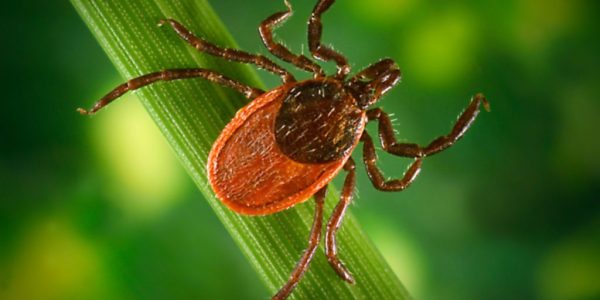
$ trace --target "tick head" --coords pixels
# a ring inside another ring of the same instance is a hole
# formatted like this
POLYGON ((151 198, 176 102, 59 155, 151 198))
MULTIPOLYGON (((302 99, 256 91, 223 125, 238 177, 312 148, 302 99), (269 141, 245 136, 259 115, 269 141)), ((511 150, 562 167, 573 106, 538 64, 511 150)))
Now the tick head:
POLYGON ((357 101, 358 106, 364 110, 376 102, 388 91, 392 88, 400 81, 401 75, 398 65, 392 59, 384 59, 369 66, 357 74, 346 82, 345 87, 353 96, 357 101))

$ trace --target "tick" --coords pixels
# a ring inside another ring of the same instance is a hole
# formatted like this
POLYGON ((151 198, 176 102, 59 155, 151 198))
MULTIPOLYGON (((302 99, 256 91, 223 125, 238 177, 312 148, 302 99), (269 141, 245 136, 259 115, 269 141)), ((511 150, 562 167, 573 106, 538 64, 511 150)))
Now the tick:
POLYGON ((480 112, 481 104, 489 111, 489 104, 482 94, 475 95, 448 134, 435 139, 426 146, 397 142, 389 116, 381 108, 369 108, 401 80, 399 66, 389 58, 383 59, 367 67, 348 79, 350 65, 344 56, 321 43, 322 26, 321 16, 333 4, 335 0, 319 0, 308 21, 308 46, 313 59, 336 62, 337 72, 327 76, 321 67, 308 57, 292 53, 282 44, 273 39, 273 28, 288 19, 292 13, 291 5, 286 1, 287 10, 273 14, 260 24, 259 30, 263 43, 274 56, 312 74, 312 79, 297 81, 292 74, 266 57, 228 48, 222 48, 196 36, 174 19, 160 20, 159 25, 168 24, 184 40, 199 51, 236 62, 253 64, 281 77, 283 84, 267 92, 257 89, 213 71, 201 68, 169 69, 140 76, 118 86, 101 99, 90 110, 78 109, 81 114, 92 114, 127 92, 156 82, 198 77, 236 90, 252 101, 240 110, 217 138, 208 157, 207 170, 210 183, 217 197, 228 207, 238 213, 248 215, 266 215, 276 213, 308 200, 313 195, 316 203, 313 223, 307 247, 287 281, 272 299, 285 299, 292 291, 307 270, 321 238, 324 200, 328 183, 343 169, 346 175, 340 199, 326 225, 325 236, 325 252, 330 265, 344 281, 355 283, 352 275, 337 256, 336 234, 347 208, 352 201, 355 184, 355 163, 350 154, 362 142, 364 162, 368 176, 376 189, 384 191, 401 191, 408 187, 420 172, 423 159, 446 149, 462 137, 480 112), (382 149, 391 154, 414 159, 400 179, 386 180, 376 164, 377 157, 373 140, 364 128, 368 122, 378 122, 378 134, 382 149))

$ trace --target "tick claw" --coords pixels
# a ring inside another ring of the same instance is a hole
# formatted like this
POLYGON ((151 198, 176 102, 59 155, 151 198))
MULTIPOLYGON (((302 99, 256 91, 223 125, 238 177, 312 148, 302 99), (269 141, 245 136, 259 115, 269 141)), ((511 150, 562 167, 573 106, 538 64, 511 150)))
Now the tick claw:
POLYGON ((167 19, 162 19, 157 23, 157 27, 162 27, 167 21, 167 19))
POLYGON ((77 112, 78 112, 82 115, 90 115, 89 111, 85 109, 81 108, 77 108, 77 112))
POLYGON ((489 103, 487 99, 484 98, 483 101, 483 106, 486 111, 489 112, 491 111, 491 108, 489 103))
POLYGON ((475 99, 476 98, 480 99, 484 108, 487 112, 490 112, 491 110, 489 102, 483 94, 479 93, 475 95, 475 99))
POLYGON ((288 9, 289 14, 290 13, 292 12, 292 8, 291 5, 288 0, 284 0, 284 3, 288 9))
POLYGON ((491 110, 489 101, 482 95, 482 102, 484 109, 488 112, 492 111, 491 110))
POLYGON ((347 274, 344 275, 346 276, 342 276, 342 279, 350 284, 355 284, 355 280, 352 275, 351 276, 348 272, 347 274))

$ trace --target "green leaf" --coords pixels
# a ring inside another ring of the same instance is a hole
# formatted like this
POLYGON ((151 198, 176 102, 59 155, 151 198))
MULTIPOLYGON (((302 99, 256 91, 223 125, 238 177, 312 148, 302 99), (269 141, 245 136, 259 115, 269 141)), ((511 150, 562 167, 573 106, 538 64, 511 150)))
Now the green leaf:
MULTIPOLYGON (((275 293, 287 280, 290 273, 306 246, 313 215, 314 201, 308 201, 284 212, 262 217, 243 216, 227 209, 215 198, 207 180, 205 163, 212 143, 225 125, 247 100, 237 93, 199 79, 193 79, 153 84, 136 92, 153 119, 165 136, 181 162, 271 293, 275 293)), ((262 85, 251 66, 234 63, 199 53, 183 41, 167 26, 159 29, 156 25, 160 19, 170 17, 180 21, 197 35, 222 46, 237 47, 207 1, 161 0, 115 0, 111 1, 91 0, 72 0, 73 4, 125 80, 150 72, 168 68, 201 67, 216 70, 241 81, 258 87, 262 85)), ((348 212, 338 236, 340 257, 354 274, 357 283, 351 286, 339 278, 327 263, 322 246, 317 252, 310 269, 290 297, 298 299, 409 299, 408 293, 377 250, 362 231, 352 214, 348 212)), ((337 192, 330 188, 326 208, 326 217, 337 202, 337 192)))

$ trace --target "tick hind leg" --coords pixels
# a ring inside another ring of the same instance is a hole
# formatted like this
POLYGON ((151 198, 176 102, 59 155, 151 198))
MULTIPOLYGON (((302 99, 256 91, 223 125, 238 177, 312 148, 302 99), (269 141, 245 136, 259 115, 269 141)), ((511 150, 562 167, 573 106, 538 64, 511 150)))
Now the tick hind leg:
POLYGON ((481 94, 477 94, 472 99, 470 103, 459 117, 449 134, 437 138, 424 147, 417 144, 407 143, 398 143, 395 137, 391 122, 388 115, 385 112, 378 108, 367 111, 368 121, 379 120, 379 135, 383 149, 387 152, 398 156, 418 158, 429 156, 442 151, 453 145, 456 141, 460 139, 472 124, 479 113, 481 104, 483 104, 484 108, 488 111, 490 110, 489 103, 485 97, 481 94))
POLYGON ((323 72, 320 66, 316 64, 305 56, 293 54, 291 51, 281 44, 274 41, 273 36, 273 27, 274 27, 283 23, 292 15, 292 10, 291 6, 287 0, 283 1, 288 9, 287 11, 275 13, 266 19, 260 24, 259 31, 264 44, 273 55, 302 69, 313 73, 318 77, 324 76, 323 72))
POLYGON ((253 99, 265 92, 261 90, 251 87, 229 78, 214 71, 197 68, 191 69, 171 69, 147 74, 130 80, 118 86, 94 104, 90 110, 79 108, 78 111, 82 114, 93 114, 127 92, 146 86, 158 81, 165 81, 199 77, 215 83, 229 87, 245 95, 248 99, 253 99))
POLYGON ((347 60, 344 56, 330 48, 322 45, 321 43, 322 31, 321 15, 333 4, 335 0, 320 0, 314 8, 308 22, 308 38, 309 48, 313 56, 317 59, 324 61, 328 61, 332 60, 336 62, 337 68, 337 77, 342 80, 350 71, 350 67, 347 60))
POLYGON ((294 269, 285 285, 279 290, 277 294, 272 297, 273 300, 279 300, 286 299, 301 279, 308 268, 319 243, 321 236, 322 227, 323 207, 327 186, 325 186, 314 195, 315 203, 315 213, 309 240, 308 245, 301 258, 294 269))
POLYGON ((336 234, 341 224, 347 208, 351 202, 353 197, 355 185, 355 164, 352 158, 349 158, 344 167, 344 168, 348 173, 345 179, 340 199, 333 212, 327 224, 326 231, 325 246, 327 259, 332 267, 341 278, 350 283, 353 284, 355 281, 352 275, 345 266, 339 259, 337 255, 337 251, 336 234))
POLYGON ((215 45, 195 35, 181 24, 175 20, 171 19, 164 19, 159 22, 159 26, 163 26, 167 22, 179 36, 195 48, 200 51, 214 56, 221 57, 228 60, 237 62, 254 64, 258 67, 279 75, 284 82, 291 82, 295 81, 293 75, 266 57, 262 55, 251 54, 246 52, 229 48, 223 48, 215 45))
POLYGON ((401 179, 386 180, 382 173, 376 165, 377 157, 374 145, 372 139, 368 133, 365 130, 360 138, 363 143, 363 160, 365 164, 368 177, 371 181, 376 189, 384 191, 400 191, 406 189, 415 179, 420 171, 422 162, 422 158, 417 158, 410 166, 401 179))

